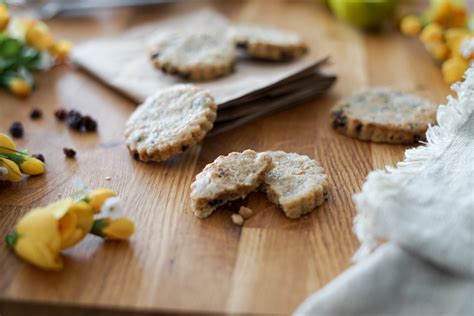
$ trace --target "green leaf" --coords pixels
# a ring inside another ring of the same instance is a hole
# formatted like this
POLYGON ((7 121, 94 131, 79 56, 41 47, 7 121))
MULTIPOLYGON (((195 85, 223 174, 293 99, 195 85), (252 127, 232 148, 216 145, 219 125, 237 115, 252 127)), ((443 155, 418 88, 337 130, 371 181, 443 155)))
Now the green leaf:
POLYGON ((14 58, 19 56, 24 46, 23 45, 20 41, 12 38, 6 38, 0 42, 0 57, 3 58, 14 58))
POLYGON ((5 241, 8 246, 13 248, 18 240, 21 236, 15 231, 13 233, 9 234, 5 237, 5 241))

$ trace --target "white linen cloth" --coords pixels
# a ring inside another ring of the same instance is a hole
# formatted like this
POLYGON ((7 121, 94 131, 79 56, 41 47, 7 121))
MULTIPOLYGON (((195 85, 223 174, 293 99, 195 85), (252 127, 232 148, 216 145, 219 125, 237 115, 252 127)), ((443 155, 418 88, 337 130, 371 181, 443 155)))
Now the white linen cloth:
POLYGON ((354 226, 355 232, 362 244, 355 256, 357 263, 321 290, 308 298, 296 311, 296 315, 464 315, 474 315, 474 67, 466 72, 464 82, 453 87, 457 94, 457 99, 448 97, 448 105, 439 107, 437 114, 437 125, 427 130, 427 144, 405 151, 406 159, 395 167, 370 173, 360 192, 353 197, 358 211, 354 226), (383 246, 379 246, 382 241, 387 241, 383 246))

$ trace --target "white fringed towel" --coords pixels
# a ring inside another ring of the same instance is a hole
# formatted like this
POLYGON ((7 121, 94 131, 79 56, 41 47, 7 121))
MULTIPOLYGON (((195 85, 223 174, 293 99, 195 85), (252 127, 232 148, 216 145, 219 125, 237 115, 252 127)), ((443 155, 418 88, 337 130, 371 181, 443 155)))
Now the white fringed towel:
POLYGON ((449 97, 447 106, 440 106, 437 115, 438 126, 428 128, 426 145, 405 151, 406 159, 395 167, 370 173, 360 192, 353 197, 358 211, 354 226, 355 232, 361 243, 361 247, 354 257, 359 262, 324 288, 307 299, 294 314, 302 315, 474 315, 474 67, 466 71, 464 83, 452 86, 458 98, 449 97), (377 249, 382 240, 388 242, 377 249))

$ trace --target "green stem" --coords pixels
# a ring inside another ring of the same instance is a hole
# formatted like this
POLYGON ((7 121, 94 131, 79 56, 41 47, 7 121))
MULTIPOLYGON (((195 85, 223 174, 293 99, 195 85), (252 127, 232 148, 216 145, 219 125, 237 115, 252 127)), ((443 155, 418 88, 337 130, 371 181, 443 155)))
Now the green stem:
POLYGON ((0 153, 0 158, 5 158, 11 160, 17 164, 20 165, 24 162, 25 162, 25 157, 21 156, 23 155, 10 154, 4 153, 0 153))
POLYGON ((108 224, 108 220, 106 219, 95 219, 92 227, 90 231, 91 234, 104 238, 103 230, 108 224))
POLYGON ((0 146, 0 149, 8 150, 14 152, 18 154, 20 154, 24 156, 29 156, 29 154, 25 152, 20 151, 6 147, 2 146, 0 146))
POLYGON ((15 230, 13 233, 9 234, 5 237, 5 241, 8 246, 13 248, 20 237, 20 236, 15 230))

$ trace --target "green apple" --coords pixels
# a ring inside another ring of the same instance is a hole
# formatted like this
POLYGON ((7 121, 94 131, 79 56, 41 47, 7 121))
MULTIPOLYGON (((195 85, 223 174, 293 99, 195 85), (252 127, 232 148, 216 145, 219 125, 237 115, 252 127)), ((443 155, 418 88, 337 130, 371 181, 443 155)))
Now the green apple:
POLYGON ((361 29, 375 29, 381 26, 385 22, 393 17, 397 3, 397 0, 328 0, 328 4, 332 11, 338 18, 347 22, 361 29))

